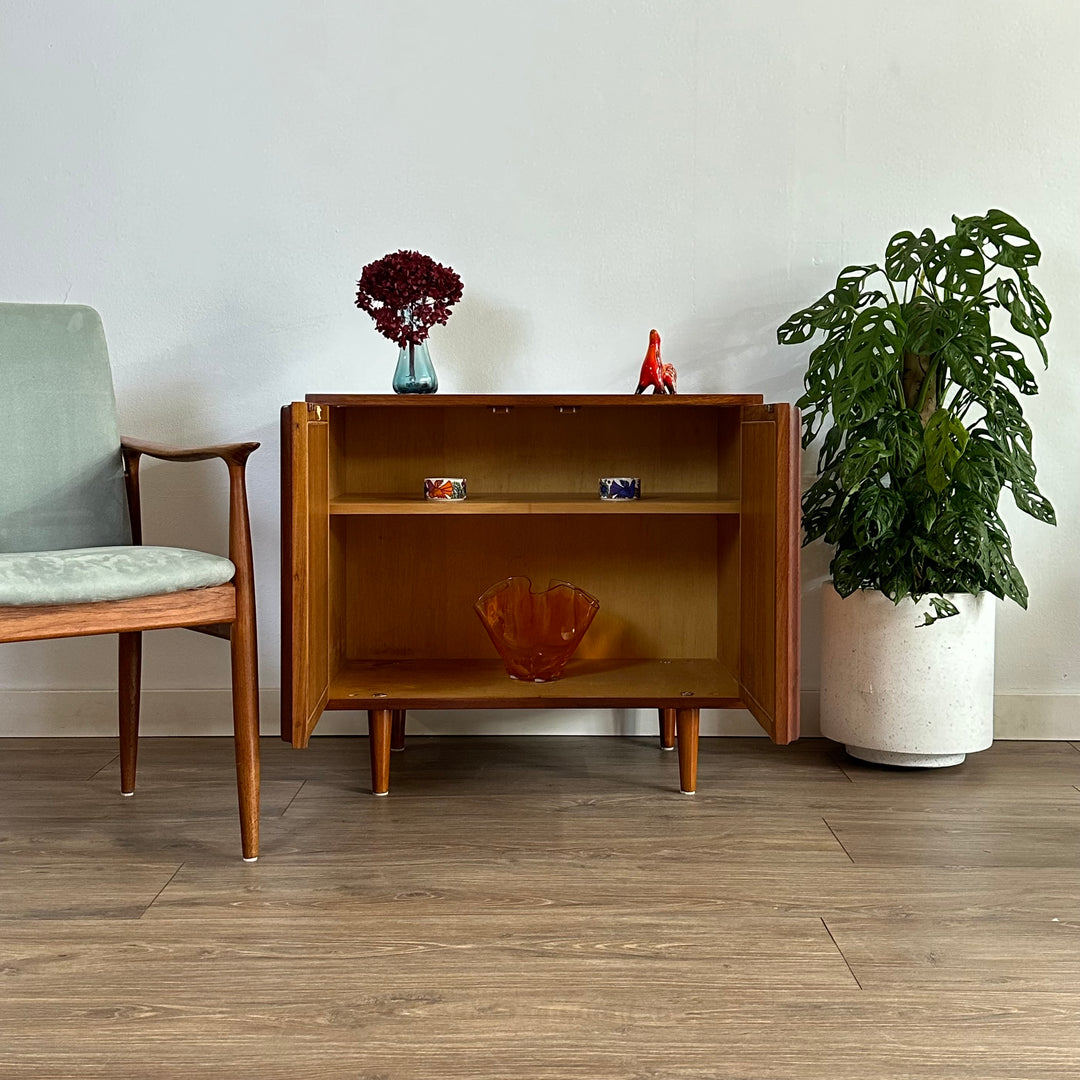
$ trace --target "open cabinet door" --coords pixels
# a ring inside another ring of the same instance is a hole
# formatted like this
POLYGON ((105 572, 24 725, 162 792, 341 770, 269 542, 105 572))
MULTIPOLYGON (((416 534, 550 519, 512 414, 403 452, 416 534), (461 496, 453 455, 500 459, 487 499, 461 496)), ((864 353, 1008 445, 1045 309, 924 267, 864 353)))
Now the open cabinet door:
POLYGON ((329 678, 329 531, 328 492, 329 440, 328 407, 297 402, 282 408, 282 452, 281 475, 282 511, 282 654, 281 737, 296 747, 305 747, 327 701, 329 678))
POLYGON ((754 717, 776 743, 785 744, 795 740, 799 733, 799 643, 800 427, 798 410, 787 403, 742 407, 740 578, 740 694, 754 717))

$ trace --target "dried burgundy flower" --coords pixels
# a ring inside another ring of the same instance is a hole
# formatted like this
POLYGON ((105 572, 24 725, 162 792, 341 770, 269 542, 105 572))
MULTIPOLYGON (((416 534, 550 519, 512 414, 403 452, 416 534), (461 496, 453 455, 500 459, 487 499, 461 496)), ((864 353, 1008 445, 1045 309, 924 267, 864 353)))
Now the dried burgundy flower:
POLYGON ((358 284, 355 305, 371 315, 379 332, 402 348, 424 342, 433 324, 446 324, 452 305, 462 298, 462 281, 455 271, 416 251, 399 250, 365 266, 358 284))

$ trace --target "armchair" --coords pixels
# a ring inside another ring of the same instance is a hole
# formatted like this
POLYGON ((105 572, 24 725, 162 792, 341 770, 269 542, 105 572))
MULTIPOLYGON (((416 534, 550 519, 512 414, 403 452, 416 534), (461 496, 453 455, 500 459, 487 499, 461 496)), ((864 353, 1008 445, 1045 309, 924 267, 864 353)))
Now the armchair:
POLYGON ((98 313, 84 306, 0 303, 0 371, 3 377, 5 423, 0 426, 0 643, 108 633, 118 633, 120 774, 122 795, 134 794, 140 705, 142 630, 179 626, 229 640, 231 649, 234 738, 243 858, 253 862, 258 856, 259 734, 255 602, 245 475, 246 460, 259 444, 252 442, 179 450, 118 436, 112 382, 103 330, 98 313), (188 549, 142 545, 139 468, 142 456, 180 462, 221 458, 229 468, 229 558, 188 549))

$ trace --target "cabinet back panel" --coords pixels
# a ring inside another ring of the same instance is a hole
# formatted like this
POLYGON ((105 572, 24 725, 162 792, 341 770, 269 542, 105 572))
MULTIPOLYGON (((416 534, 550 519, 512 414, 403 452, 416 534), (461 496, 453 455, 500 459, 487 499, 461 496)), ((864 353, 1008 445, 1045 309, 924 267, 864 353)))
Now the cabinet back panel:
POLYGON ((348 491, 372 493, 419 493, 425 476, 465 476, 471 493, 546 492, 595 493, 600 476, 639 476, 645 493, 702 492, 737 499, 739 492, 738 439, 740 413, 738 407, 707 407, 672 410, 586 406, 562 413, 556 407, 513 407, 507 412, 494 412, 487 405, 447 409, 335 408, 331 419, 344 448, 344 466, 334 480, 333 496, 348 491), (702 453, 702 447, 715 447, 715 452, 702 453))
POLYGON ((717 658, 719 626, 724 626, 724 654, 730 654, 739 623, 737 594, 718 599, 717 547, 727 551, 737 540, 737 528, 718 523, 733 520, 706 516, 671 519, 644 517, 609 518, 536 516, 523 525, 523 518, 395 517, 390 515, 335 520, 344 538, 347 659, 490 658, 496 655, 472 607, 477 595, 508 575, 526 574, 540 590, 552 579, 568 580, 595 595, 601 607, 577 654, 583 658, 717 658))

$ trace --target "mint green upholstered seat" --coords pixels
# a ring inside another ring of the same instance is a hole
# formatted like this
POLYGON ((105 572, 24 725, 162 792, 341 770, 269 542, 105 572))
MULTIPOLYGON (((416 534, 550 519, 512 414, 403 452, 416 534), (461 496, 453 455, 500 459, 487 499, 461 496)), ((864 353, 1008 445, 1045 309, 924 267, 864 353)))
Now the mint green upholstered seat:
POLYGON ((220 585, 232 580, 236 567, 226 558, 194 550, 165 547, 127 545, 37 552, 0 553, 0 606, 57 605, 118 600, 176 592, 188 589, 220 585))

